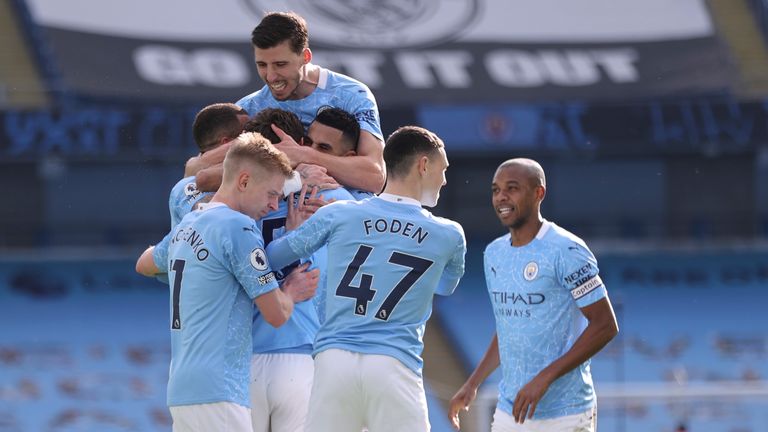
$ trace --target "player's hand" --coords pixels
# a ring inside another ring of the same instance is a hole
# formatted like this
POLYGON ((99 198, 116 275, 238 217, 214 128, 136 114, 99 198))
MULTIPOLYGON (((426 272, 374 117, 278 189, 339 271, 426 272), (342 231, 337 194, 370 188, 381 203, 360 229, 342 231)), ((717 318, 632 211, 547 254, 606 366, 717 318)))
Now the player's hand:
POLYGON ((296 267, 284 280, 281 289, 296 303, 302 302, 309 299, 315 295, 319 279, 319 269, 307 270, 311 263, 307 262, 296 267))
POLYGON ((275 124, 271 124, 271 128, 280 139, 280 143, 274 144, 276 148, 286 154, 294 168, 300 163, 304 162, 307 158, 307 152, 313 150, 309 147, 301 146, 289 135, 277 126, 275 124))
POLYGON ((302 184, 306 184, 311 188, 317 185, 320 190, 326 190, 335 189, 341 186, 334 178, 327 174, 326 168, 313 164, 299 163, 295 168, 300 174, 302 180, 302 184))
POLYGON ((540 373, 519 390, 513 404, 512 415, 517 423, 523 424, 526 418, 531 419, 535 412, 536 406, 547 390, 551 381, 540 373))
POLYGON ((477 393, 477 387, 473 386, 466 382, 457 392, 452 398, 449 403, 449 410, 448 417, 453 426, 458 431, 460 428, 459 412, 462 410, 466 412, 469 410, 469 407, 476 397, 477 393))
POLYGON ((313 187, 308 197, 307 195, 308 189, 307 185, 303 185, 296 204, 293 197, 288 197, 286 223, 285 225, 286 231, 290 231, 298 227, 321 207, 336 200, 325 200, 322 195, 318 196, 318 187, 313 187))

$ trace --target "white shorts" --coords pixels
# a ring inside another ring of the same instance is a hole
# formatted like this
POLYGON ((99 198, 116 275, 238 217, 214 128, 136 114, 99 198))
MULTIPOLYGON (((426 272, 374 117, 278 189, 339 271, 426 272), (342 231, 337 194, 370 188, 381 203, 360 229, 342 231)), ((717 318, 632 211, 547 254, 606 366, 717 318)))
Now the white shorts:
POLYGON ((526 419, 523 424, 516 423, 513 416, 497 408, 494 414, 491 432, 596 432, 596 408, 591 408, 582 413, 554 418, 537 420, 533 419, 526 419))
POLYGON ((244 432, 252 432, 250 410, 244 406, 230 402, 216 402, 218 403, 183 405, 169 407, 173 422, 172 432, 200 432, 221 431, 244 432))
POLYGON ((336 349, 329 349, 318 354, 315 359, 315 374, 305 432, 359 432, 365 427, 371 432, 427 432, 431 429, 428 418, 426 398, 422 379, 398 360, 389 356, 357 353, 336 349))
POLYGON ((251 362, 251 373, 250 390, 252 427, 254 432, 297 432, 303 431, 308 408, 314 370, 314 363, 310 354, 291 354, 277 353, 275 354, 253 354, 251 362))

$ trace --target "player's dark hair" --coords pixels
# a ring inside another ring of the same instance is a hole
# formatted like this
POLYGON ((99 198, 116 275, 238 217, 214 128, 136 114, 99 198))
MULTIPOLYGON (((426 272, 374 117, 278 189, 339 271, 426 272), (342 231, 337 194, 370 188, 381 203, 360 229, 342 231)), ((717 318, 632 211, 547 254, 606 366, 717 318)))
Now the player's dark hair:
POLYGON ((274 124, 294 139, 298 143, 304 135, 304 128, 298 117, 293 112, 275 108, 266 108, 259 112, 250 120, 244 125, 244 131, 249 132, 256 132, 267 138, 271 143, 275 144, 281 141, 275 132, 271 129, 271 124, 274 124))
POLYGON ((251 42, 254 46, 261 49, 265 49, 272 48, 287 40, 290 40, 290 47, 293 52, 300 55, 304 49, 308 47, 308 30, 306 22, 302 17, 293 12, 272 12, 266 14, 260 23, 253 29, 251 42))
POLYGON ((404 126, 399 128, 388 137, 385 145, 383 154, 386 165, 388 176, 393 177, 403 177, 407 176, 417 158, 423 155, 430 157, 434 156, 440 148, 444 147, 443 141, 435 134, 426 129, 416 126, 404 126))
POLYGON ((229 140, 236 138, 243 130, 238 115, 248 115, 247 112, 237 105, 230 103, 217 103, 204 107, 196 116, 193 123, 193 137, 201 153, 213 149, 219 145, 221 138, 226 138, 229 140))
POLYGON ((324 125, 341 131, 344 144, 347 150, 352 150, 357 151, 357 146, 360 135, 360 124, 354 116, 348 112, 339 108, 333 107, 328 107, 320 111, 315 118, 314 121, 324 125))

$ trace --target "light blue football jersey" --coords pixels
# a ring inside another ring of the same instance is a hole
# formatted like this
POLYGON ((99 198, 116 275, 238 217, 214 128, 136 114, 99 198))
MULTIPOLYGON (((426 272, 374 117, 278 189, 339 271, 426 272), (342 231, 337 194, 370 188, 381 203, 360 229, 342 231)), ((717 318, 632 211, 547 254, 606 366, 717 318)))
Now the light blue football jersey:
MULTIPOLYGON (((567 352, 588 324, 580 309, 606 297, 607 293, 599 275, 596 259, 583 241, 571 233, 549 221, 545 221, 540 230, 531 242, 521 247, 512 247, 510 234, 497 238, 486 247, 484 255, 484 270, 488 290, 495 317, 502 371, 502 379, 499 386, 498 408, 511 414, 514 400, 519 390, 544 368, 567 352)), ((595 404, 595 396, 589 359, 578 367, 554 381, 537 405, 534 418, 540 419, 559 417, 584 412, 595 404)))
POLYGON ((379 111, 373 94, 366 85, 350 77, 329 70, 321 67, 318 85, 312 93, 303 99, 279 101, 274 98, 266 85, 259 90, 239 100, 236 104, 244 109, 252 116, 266 108, 278 108, 295 113, 300 119, 306 129, 314 119, 321 108, 332 107, 343 109, 356 117, 362 129, 367 131, 379 139, 383 140, 380 124, 379 111))
POLYGON ((276 267, 308 256, 325 244, 328 250, 326 302, 324 308, 326 318, 319 329, 315 344, 314 354, 333 348, 368 354, 388 355, 399 360, 417 374, 421 375, 424 326, 431 313, 433 294, 448 295, 452 293, 464 271, 466 244, 462 228, 458 223, 432 215, 415 200, 386 194, 361 201, 341 201, 321 208, 301 226, 268 246, 268 253, 276 267))
POLYGON ((168 406, 222 402, 231 402, 249 407, 249 372, 251 352, 251 323, 255 298, 276 289, 278 285, 264 252, 261 232, 253 219, 220 203, 211 203, 185 216, 164 242, 158 243, 156 257, 168 256, 166 266, 170 274, 171 358, 167 396, 168 406))
POLYGON ((173 229, 185 215, 191 211, 194 205, 202 199, 213 194, 213 192, 202 192, 197 189, 195 176, 190 176, 182 179, 174 185, 169 196, 169 210, 171 218, 171 229, 173 229))
MULTIPOLYGON (((327 259, 326 248, 321 248, 308 259, 312 262, 310 269, 317 268, 321 271, 316 294, 311 300, 295 304, 294 310, 289 320, 279 328, 275 328, 264 320, 256 307, 253 320, 253 353, 294 353, 311 354, 313 347, 313 343, 320 324, 320 312, 322 294, 325 290, 327 259)), ((264 237, 265 246, 283 234, 287 213, 287 206, 286 201, 281 201, 278 210, 271 212, 259 221, 264 237)), ((354 199, 343 187, 331 190, 322 191, 318 194, 326 200, 349 200, 354 199)), ((298 265, 298 261, 276 271, 279 281, 298 265)), ((299 198, 297 193, 294 198, 299 198)))

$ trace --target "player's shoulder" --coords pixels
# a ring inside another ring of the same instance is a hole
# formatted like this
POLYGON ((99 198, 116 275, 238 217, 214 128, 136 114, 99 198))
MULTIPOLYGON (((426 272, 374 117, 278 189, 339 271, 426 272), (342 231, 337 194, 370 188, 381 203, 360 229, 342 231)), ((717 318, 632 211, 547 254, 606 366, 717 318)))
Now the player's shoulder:
POLYGON ((421 212, 427 220, 443 229, 445 229, 450 232, 454 233, 464 239, 464 231, 462 226, 457 222, 447 218, 435 215, 423 208, 421 212))
POLYGON ((345 93, 348 99, 363 98, 375 100, 373 93, 367 85, 360 81, 346 75, 328 69, 324 69, 327 75, 326 88, 327 89, 336 93, 345 93))
POLYGON ((207 203, 206 205, 202 205, 200 209, 194 212, 198 215, 200 222, 205 224, 212 231, 222 234, 233 234, 250 231, 257 235, 261 236, 261 231, 255 221, 249 216, 235 210, 221 203, 207 203))
POLYGON ((570 251, 575 251, 590 255, 592 254, 584 240, 566 229, 550 221, 545 221, 539 234, 540 240, 550 248, 561 252, 570 251))
POLYGON ((342 187, 337 187, 339 188, 325 190, 318 192, 318 196, 322 196, 326 201, 333 199, 337 201, 350 200, 354 200, 355 198, 348 190, 342 187))
POLYGON ((260 110, 265 103, 267 95, 270 95, 269 91, 266 85, 261 88, 243 97, 234 104, 248 111, 251 116, 256 112, 251 112, 254 107, 257 111, 260 110))
POLYGON ((493 251, 497 250, 506 246, 511 246, 511 241, 510 234, 508 233, 493 240, 486 246, 484 251, 486 254, 493 251))
POLYGON ((574 242, 584 245, 584 241, 576 235, 551 221, 545 220, 537 236, 541 240, 548 243, 557 245, 573 243, 574 242))

